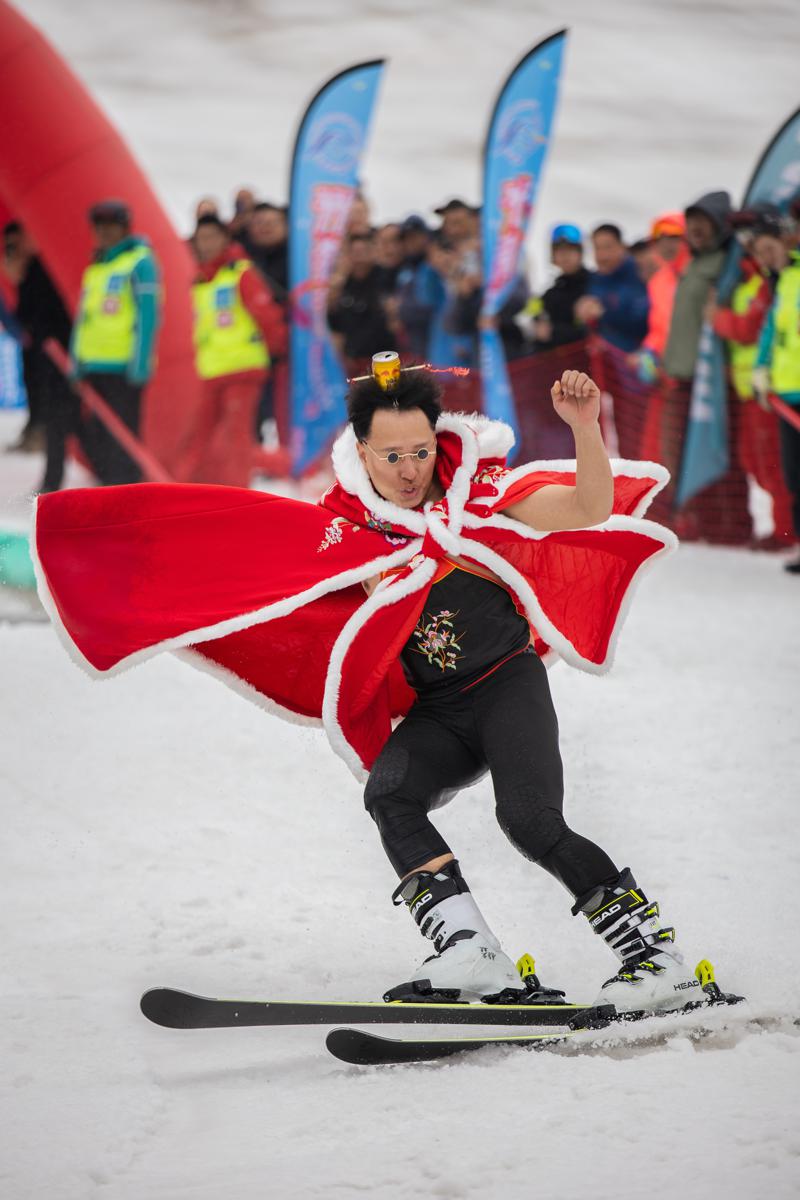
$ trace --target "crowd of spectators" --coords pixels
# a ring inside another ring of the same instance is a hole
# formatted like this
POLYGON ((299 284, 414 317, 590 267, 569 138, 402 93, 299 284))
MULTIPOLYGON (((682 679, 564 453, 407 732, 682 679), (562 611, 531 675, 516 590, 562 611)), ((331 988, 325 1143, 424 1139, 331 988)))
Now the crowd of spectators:
MULTIPOLYGON (((793 424, 775 417, 768 396, 779 396, 800 415, 800 338, 792 311, 800 268, 797 252, 797 205, 789 217, 764 204, 747 213, 735 213, 726 192, 711 192, 680 211, 655 215, 646 237, 630 244, 617 224, 602 221, 587 234, 573 223, 560 223, 551 230, 550 253, 554 282, 538 296, 521 269, 495 318, 482 316, 483 287, 479 209, 456 197, 434 209, 435 223, 416 213, 396 222, 374 225, 366 199, 358 194, 351 211, 346 235, 328 285, 327 314, 331 336, 348 377, 362 372, 373 354, 394 347, 406 361, 477 368, 481 324, 489 320, 499 332, 508 361, 541 355, 591 339, 616 353, 635 377, 658 391, 659 423, 651 419, 649 449, 677 475, 683 450, 701 329, 708 319, 728 345, 732 395, 742 404, 733 421, 735 462, 773 497, 774 534, 753 544, 782 549, 800 540, 800 434, 793 424), (739 285, 723 307, 717 305, 716 287, 733 237, 743 245, 739 285)), ((198 201, 191 245, 198 263, 195 294, 197 362, 207 394, 192 451, 190 478, 247 483, 248 438, 271 425, 271 365, 286 355, 292 309, 289 292, 287 210, 241 188, 228 214, 209 196, 198 201), (221 464, 231 462, 235 443, 239 462, 231 477, 221 464)), ((5 269, 20 287, 19 321, 26 327, 29 350, 42 340, 37 317, 26 315, 26 291, 53 289, 19 225, 5 230, 5 269)), ((43 488, 60 486, 65 433, 81 432, 73 400, 63 405, 60 420, 48 417, 60 388, 51 376, 44 386, 29 368, 32 415, 28 436, 37 423, 35 396, 43 392, 51 396, 39 405, 52 447, 43 488)), ((91 363, 82 370, 114 404, 127 387, 129 409, 149 376, 140 338, 138 370, 127 359, 120 369, 91 363)), ((98 258, 133 255, 133 303, 138 304, 153 281, 124 207, 117 212, 116 248, 98 237, 98 258)), ((68 316, 48 296, 52 336, 69 343, 68 316)), ((721 539, 689 511, 679 531, 686 535, 721 539)), ((102 471, 111 452, 82 433, 88 454, 100 459, 99 478, 117 483, 102 471)), ((110 221, 101 204, 90 216, 96 236, 110 221)), ((81 374, 80 336, 72 332, 71 347, 75 373, 81 374)), ((139 418, 132 411, 122 416, 134 432, 139 418)), ((787 568, 800 573, 800 561, 787 568)))

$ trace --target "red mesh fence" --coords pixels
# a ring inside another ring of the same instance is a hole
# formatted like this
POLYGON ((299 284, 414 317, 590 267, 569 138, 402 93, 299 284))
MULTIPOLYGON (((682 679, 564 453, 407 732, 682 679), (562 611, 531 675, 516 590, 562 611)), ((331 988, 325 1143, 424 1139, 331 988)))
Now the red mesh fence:
MULTIPOLYGON (((699 539, 720 544, 746 544, 752 539, 752 522, 748 507, 748 486, 740 455, 747 442, 747 429, 740 430, 743 404, 731 393, 729 397, 730 466, 726 475, 678 510, 674 504, 688 422, 691 386, 662 380, 653 385, 641 382, 631 357, 595 336, 585 341, 510 361, 508 366, 520 430, 520 443, 515 462, 575 457, 572 433, 555 412, 549 395, 552 384, 567 368, 589 371, 603 392, 601 423, 607 448, 612 456, 664 464, 671 473, 671 482, 655 499, 647 515, 674 529, 685 540, 699 539)), ((480 372, 472 371, 467 377, 440 375, 445 409, 452 411, 479 412, 482 408, 480 372)), ((286 375, 276 382, 276 412, 283 445, 286 422, 286 375)), ((775 489, 781 488, 781 475, 776 452, 774 469, 769 466, 760 482, 765 487, 773 477, 775 489)))
MULTIPOLYGON (((570 430, 555 412, 550 396, 551 385, 567 369, 590 371, 586 343, 580 342, 554 351, 511 360, 508 365, 509 376, 515 402, 520 433, 519 447, 515 456, 516 463, 545 459, 574 458, 574 441, 570 430)), ((482 408, 481 379, 478 370, 465 377, 439 376, 444 393, 444 406, 451 411, 480 412, 482 408)))
POLYGON ((655 499, 647 515, 673 528, 684 540, 702 540, 719 544, 746 544, 752 539, 752 521, 748 507, 748 483, 739 458, 739 425, 741 404, 731 391, 728 397, 730 467, 722 478, 677 509, 675 495, 685 445, 692 384, 663 380, 653 385, 644 384, 638 378, 629 356, 597 338, 590 338, 589 349, 592 371, 601 389, 610 399, 605 408, 604 434, 610 450, 614 452, 612 438, 616 435, 616 451, 620 457, 661 463, 670 471, 671 482, 655 499), (613 434, 609 426, 612 418, 614 427, 613 434))
MULTIPOLYGON (((509 368, 522 439, 516 462, 575 457, 572 433, 553 410, 549 387, 567 369, 588 370, 603 393, 601 423, 607 448, 612 456, 661 463, 670 470, 671 482, 654 501, 647 515, 675 529, 686 540, 700 539, 720 544, 747 544, 752 536, 747 480, 739 458, 739 428, 741 403, 731 395, 729 401, 730 453, 731 465, 726 475, 677 511, 674 501, 688 422, 691 385, 660 383, 652 385, 641 382, 630 356, 594 336, 587 341, 511 361, 509 368)), ((448 409, 481 410, 480 379, 478 373, 444 383, 448 409)), ((775 463, 776 478, 780 481, 780 467, 775 463)))

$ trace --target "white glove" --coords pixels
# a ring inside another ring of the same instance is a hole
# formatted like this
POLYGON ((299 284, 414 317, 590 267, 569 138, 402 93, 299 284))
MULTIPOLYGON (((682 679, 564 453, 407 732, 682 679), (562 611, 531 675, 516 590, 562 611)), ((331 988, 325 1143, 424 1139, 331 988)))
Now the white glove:
POLYGON ((769 401, 770 383, 770 370, 768 366, 758 366, 753 369, 752 376, 753 389, 756 400, 760 407, 766 411, 772 411, 769 401))

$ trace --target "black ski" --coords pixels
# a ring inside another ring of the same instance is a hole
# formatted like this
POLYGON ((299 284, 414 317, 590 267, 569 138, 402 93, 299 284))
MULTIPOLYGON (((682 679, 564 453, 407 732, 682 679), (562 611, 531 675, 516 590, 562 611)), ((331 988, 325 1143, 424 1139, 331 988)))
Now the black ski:
MULTIPOLYGON (((325 1039, 328 1050, 340 1060, 353 1065, 388 1065, 432 1061, 491 1046, 508 1046, 533 1050, 545 1050, 577 1037, 582 1042, 598 1031, 616 1025, 622 1038, 630 1044, 663 1044, 672 1033, 703 1037, 713 1032, 713 1026, 683 1026, 668 1019, 686 1017, 740 1003, 744 998, 722 993, 712 980, 704 989, 706 1000, 687 1003, 683 1008, 656 1013, 636 1012, 617 1014, 613 1006, 604 1006, 586 1010, 571 1022, 572 1027, 558 1033, 500 1033, 474 1036, 462 1035, 446 1038, 427 1038, 418 1036, 404 1039, 392 1039, 362 1030, 343 1028, 332 1030, 325 1039), (664 1022, 664 1031, 651 1028, 637 1037, 635 1024, 649 1017, 664 1022)), ((611 1047, 619 1044, 612 1040, 611 1047)))
POLYGON ((495 1036, 461 1037, 450 1039, 392 1039, 356 1029, 341 1028, 330 1031, 326 1039, 326 1047, 338 1059, 351 1065, 385 1065, 426 1062, 492 1046, 512 1046, 529 1049, 542 1049, 563 1043, 570 1038, 587 1034, 590 1030, 568 1031, 559 1034, 541 1033, 514 1035, 499 1034, 495 1036))
POLYGON ((156 988, 145 993, 141 999, 141 1010, 148 1019, 161 1026, 178 1029, 331 1024, 350 1022, 361 1024, 435 1024, 535 1026, 563 1026, 580 1023, 595 1010, 591 1006, 561 1003, 492 1004, 384 1002, 380 1001, 342 1002, 229 1000, 199 996, 169 988, 156 988))

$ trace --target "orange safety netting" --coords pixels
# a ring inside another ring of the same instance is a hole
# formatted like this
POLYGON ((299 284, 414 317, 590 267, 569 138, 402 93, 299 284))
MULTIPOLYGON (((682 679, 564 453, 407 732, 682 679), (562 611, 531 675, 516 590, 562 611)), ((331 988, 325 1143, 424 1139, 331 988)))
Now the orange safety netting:
MULTIPOLYGON (((656 499, 647 514, 677 531, 685 540, 700 539, 720 544, 747 544, 752 536, 752 522, 748 507, 748 482, 739 459, 738 436, 741 404, 734 396, 729 397, 730 466, 725 475, 678 510, 675 506, 675 492, 685 442, 691 386, 663 381, 647 385, 640 380, 630 356, 594 336, 588 340, 509 362, 509 373, 517 407, 521 445, 515 461, 575 457, 571 432, 553 410, 549 392, 553 382, 567 369, 586 370, 595 378, 603 395, 601 423, 609 454, 627 459, 659 462, 668 468, 672 477, 670 484, 656 499)), ((447 407, 468 411, 481 409, 481 376, 475 371, 468 379, 447 381, 444 386, 447 407)), ((780 467, 776 457, 774 475, 780 481, 780 467)))
MULTIPOLYGON (((760 466, 756 473, 751 463, 754 422, 744 406, 731 391, 728 401, 730 464, 725 476, 677 510, 674 498, 685 444, 692 385, 663 379, 651 384, 640 381, 632 357, 594 336, 584 341, 509 361, 508 370, 516 405, 520 436, 515 462, 574 458, 574 444, 571 431, 555 413, 550 396, 551 385, 567 368, 587 371, 595 378, 603 395, 601 425, 610 456, 661 463, 671 472, 671 482, 653 501, 647 515, 673 529, 685 540, 699 539, 718 544, 743 545, 752 539, 752 519, 749 511, 746 469, 776 498, 776 533, 783 537, 782 482, 777 436, 759 434, 760 466)), ((465 376, 440 375, 444 407, 450 411, 477 412, 483 410, 480 371, 474 370, 465 376)), ((288 442, 286 376, 276 382, 276 413, 283 446, 288 442)))

